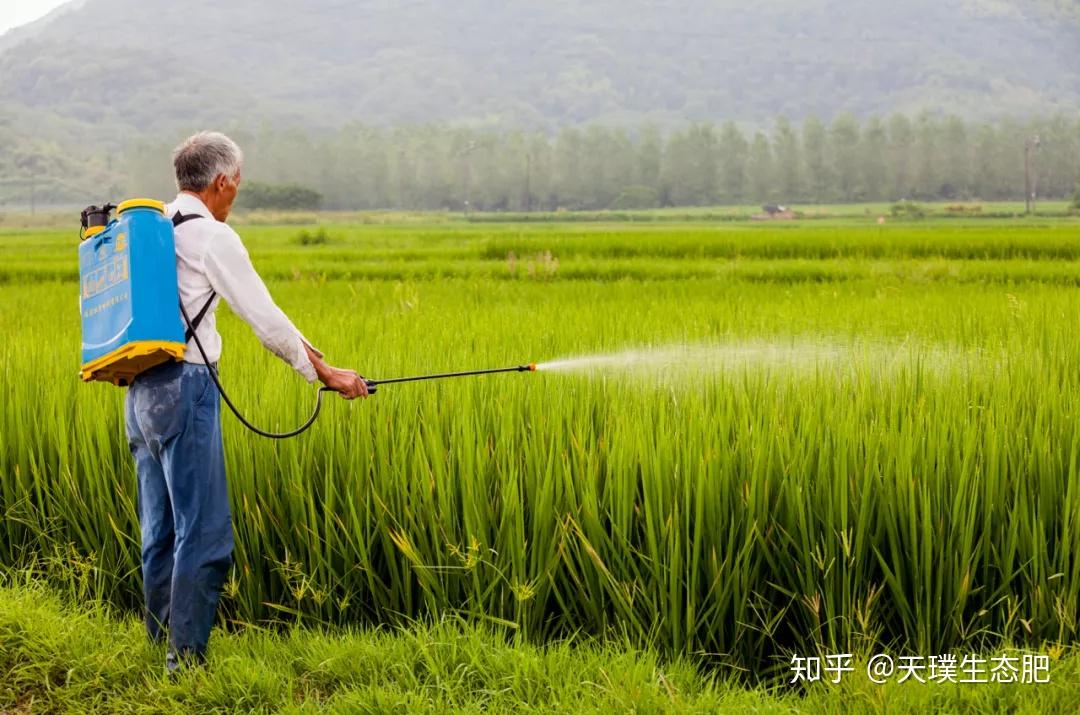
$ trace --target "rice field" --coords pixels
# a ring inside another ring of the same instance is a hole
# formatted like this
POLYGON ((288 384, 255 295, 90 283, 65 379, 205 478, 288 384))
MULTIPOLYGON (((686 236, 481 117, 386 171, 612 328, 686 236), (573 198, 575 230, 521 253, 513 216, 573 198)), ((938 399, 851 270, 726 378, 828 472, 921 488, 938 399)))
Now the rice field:
MULTIPOLYGON (((237 548, 222 611, 226 623, 394 623, 447 613, 513 630, 537 642, 577 633, 619 638, 755 677, 786 670, 792 653, 895 651, 922 655, 1076 641, 1080 608, 1080 435, 1075 398, 1080 386, 1080 223, 1070 219, 875 223, 858 219, 828 223, 498 224, 246 226, 240 231, 279 304, 332 362, 374 378, 540 362, 539 372, 384 387, 364 403, 330 402, 310 434, 281 444, 264 441, 223 416, 237 548)), ((139 571, 134 469, 123 438, 122 389, 77 380, 79 338, 75 231, 3 229, 0 233, 0 514, 0 564, 34 564, 77 595, 138 606, 139 571)), ((236 402, 262 427, 291 428, 311 411, 314 390, 260 347, 244 324, 224 314, 222 378, 236 402)))

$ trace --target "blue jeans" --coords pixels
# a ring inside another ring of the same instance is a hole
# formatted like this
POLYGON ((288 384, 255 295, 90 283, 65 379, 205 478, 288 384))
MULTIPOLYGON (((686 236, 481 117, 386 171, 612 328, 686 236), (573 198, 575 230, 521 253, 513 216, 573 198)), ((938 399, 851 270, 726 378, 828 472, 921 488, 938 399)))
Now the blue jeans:
POLYGON ((232 561, 233 537, 226 479, 220 420, 220 396, 205 365, 169 362, 140 374, 128 389, 125 408, 127 438, 136 463, 146 629, 151 640, 160 643, 168 633, 167 667, 172 670, 185 660, 203 661, 220 594, 232 561))

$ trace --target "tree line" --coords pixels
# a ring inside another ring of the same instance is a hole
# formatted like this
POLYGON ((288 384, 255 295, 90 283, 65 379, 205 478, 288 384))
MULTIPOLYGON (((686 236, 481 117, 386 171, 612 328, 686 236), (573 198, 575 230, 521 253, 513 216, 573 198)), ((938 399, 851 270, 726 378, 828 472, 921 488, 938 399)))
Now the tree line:
MULTIPOLYGON (((827 122, 811 117, 797 124, 780 117, 766 129, 747 130, 732 121, 721 124, 699 123, 666 132, 651 124, 633 130, 596 125, 553 133, 485 130, 433 125, 387 128, 353 124, 323 135, 268 127, 256 132, 233 131, 247 154, 245 174, 265 197, 273 186, 310 190, 324 209, 513 210, 585 210, 766 203, 792 204, 914 200, 1022 200, 1025 192, 1025 152, 1030 151, 1033 188, 1041 198, 1071 198, 1080 180, 1080 121, 1063 117, 992 124, 969 123, 955 117, 895 115, 863 121, 844 113, 827 122)), ((143 144, 128 153, 124 186, 129 193, 171 194, 169 144, 143 144)))

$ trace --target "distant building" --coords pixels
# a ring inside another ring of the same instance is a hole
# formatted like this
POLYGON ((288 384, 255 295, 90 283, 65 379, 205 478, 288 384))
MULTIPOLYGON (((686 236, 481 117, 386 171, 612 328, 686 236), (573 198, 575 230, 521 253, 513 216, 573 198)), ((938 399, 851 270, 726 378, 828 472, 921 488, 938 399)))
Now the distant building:
POLYGON ((787 207, 780 205, 768 204, 762 206, 763 214, 756 215, 751 218, 757 220, 790 220, 796 218, 794 211, 787 207))

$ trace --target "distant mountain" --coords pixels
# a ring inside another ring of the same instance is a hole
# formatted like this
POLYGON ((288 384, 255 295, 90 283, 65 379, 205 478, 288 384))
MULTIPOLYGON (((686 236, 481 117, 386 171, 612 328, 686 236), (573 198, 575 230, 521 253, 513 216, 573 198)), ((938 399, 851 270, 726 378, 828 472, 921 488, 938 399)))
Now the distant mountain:
POLYGON ((455 0, 311 0, 300 4, 278 0, 76 0, 37 22, 0 36, 0 175, 16 160, 3 149, 51 142, 72 152, 127 147, 140 138, 174 137, 203 125, 253 129, 268 124, 327 130, 354 121, 377 124, 440 122, 544 128, 593 122, 629 124, 731 119, 759 125, 774 117, 933 111, 979 120, 1080 111, 1080 23, 1073 0, 691 0, 455 0))
POLYGON ((443 120, 548 126, 593 121, 728 119, 752 121, 787 115, 943 110, 971 118, 1080 109, 1080 26, 1063 18, 1071 3, 1053 1, 981 0, 943 3, 938 0, 763 0, 753 3, 729 0, 551 0, 541 3, 512 0, 351 0, 313 0, 302 4, 271 0, 186 0, 81 0, 62 7, 52 16, 0 38, 0 101, 95 123, 107 121, 149 131, 201 121, 256 123, 269 119, 329 127, 351 119, 382 123, 443 120))
POLYGON ((88 0, 70 0, 51 11, 39 19, 0 34, 0 52, 9 47, 37 36, 50 24, 61 15, 80 9, 88 0))

